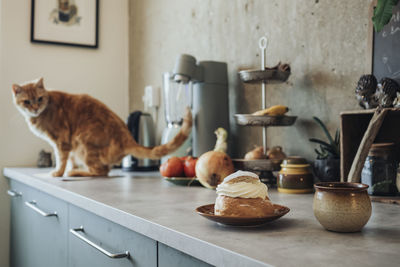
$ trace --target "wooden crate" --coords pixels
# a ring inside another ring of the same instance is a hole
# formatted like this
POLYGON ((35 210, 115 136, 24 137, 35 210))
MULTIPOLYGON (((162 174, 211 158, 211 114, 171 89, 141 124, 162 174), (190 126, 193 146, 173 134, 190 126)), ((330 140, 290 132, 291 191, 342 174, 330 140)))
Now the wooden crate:
MULTIPOLYGON (((341 181, 346 181, 353 161, 364 134, 373 115, 374 111, 373 109, 371 110, 348 111, 340 113, 341 119, 341 140, 340 144, 341 154, 341 181)), ((391 108, 389 111, 384 120, 380 130, 374 142, 376 143, 391 142, 395 143, 397 146, 397 151, 399 151, 400 143, 400 108, 391 108)), ((400 153, 396 152, 399 158, 400 153)))

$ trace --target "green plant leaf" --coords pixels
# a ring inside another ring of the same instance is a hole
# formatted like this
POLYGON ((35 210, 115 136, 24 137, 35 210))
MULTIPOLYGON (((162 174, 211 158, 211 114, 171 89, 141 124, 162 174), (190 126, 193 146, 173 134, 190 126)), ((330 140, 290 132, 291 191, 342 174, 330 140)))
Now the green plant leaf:
POLYGON ((316 152, 317 156, 322 156, 322 154, 317 148, 313 150, 316 152))
POLYGON ((313 117, 313 118, 320 126, 323 130, 329 141, 331 145, 334 145, 334 143, 333 139, 324 123, 317 117, 313 117))
POLYGON ((320 151, 317 149, 315 149, 315 151, 317 155, 317 159, 324 159, 328 157, 328 153, 324 151, 325 152, 320 152, 323 151, 321 147, 321 151, 320 151))
POLYGON ((339 145, 340 141, 340 133, 339 129, 337 129, 335 135, 335 144, 338 145, 339 145))
POLYGON ((374 14, 372 18, 373 24, 376 32, 380 32, 383 28, 391 19, 393 12, 393 7, 397 5, 399 1, 400 0, 378 0, 377 5, 374 11, 374 14))
POLYGON ((309 141, 312 142, 320 144, 321 150, 324 151, 324 150, 330 154, 331 154, 335 157, 338 157, 339 155, 338 150, 336 146, 333 146, 321 140, 313 138, 310 138, 309 141))
POLYGON ((312 142, 317 143, 325 147, 331 148, 331 145, 324 141, 314 138, 310 138, 309 141, 312 142))
POLYGON ((322 153, 321 156, 323 159, 328 158, 328 157, 330 153, 330 152, 325 149, 322 145, 320 145, 320 149, 322 153))

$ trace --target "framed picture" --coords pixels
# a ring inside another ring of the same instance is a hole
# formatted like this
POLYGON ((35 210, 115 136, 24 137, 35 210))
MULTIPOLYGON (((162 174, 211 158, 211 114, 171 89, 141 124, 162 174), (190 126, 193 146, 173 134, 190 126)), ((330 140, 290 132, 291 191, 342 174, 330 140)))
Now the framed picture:
POLYGON ((98 27, 99 5, 99 0, 32 0, 31 13, 31 42, 84 47, 93 48, 98 48, 98 27))

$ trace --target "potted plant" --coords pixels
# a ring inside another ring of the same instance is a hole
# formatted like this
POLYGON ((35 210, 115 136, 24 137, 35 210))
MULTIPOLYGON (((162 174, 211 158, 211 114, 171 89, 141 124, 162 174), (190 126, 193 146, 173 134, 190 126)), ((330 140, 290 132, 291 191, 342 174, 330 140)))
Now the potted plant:
POLYGON ((326 136, 329 142, 314 138, 310 138, 309 141, 319 144, 319 150, 317 147, 315 150, 317 157, 313 165, 313 170, 315 175, 319 180, 323 182, 327 182, 340 181, 340 133, 338 128, 336 132, 335 138, 332 137, 324 123, 317 117, 312 117, 322 129, 326 136))
POLYGON ((398 4, 399 0, 377 0, 377 4, 375 8, 374 9, 374 14, 372 18, 373 24, 376 32, 380 32, 383 28, 385 25, 389 23, 393 15, 393 8, 398 4))

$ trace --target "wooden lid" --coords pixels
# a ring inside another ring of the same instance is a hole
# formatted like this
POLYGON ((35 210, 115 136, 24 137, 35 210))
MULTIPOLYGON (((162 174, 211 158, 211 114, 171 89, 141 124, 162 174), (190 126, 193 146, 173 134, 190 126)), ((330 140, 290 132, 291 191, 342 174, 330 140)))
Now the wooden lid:
POLYGON ((284 165, 295 164, 307 164, 307 163, 306 159, 298 156, 292 156, 288 157, 284 159, 282 164, 284 165))
POLYGON ((374 152, 385 151, 393 150, 395 148, 395 144, 393 143, 375 143, 371 145, 370 152, 374 152))

